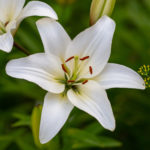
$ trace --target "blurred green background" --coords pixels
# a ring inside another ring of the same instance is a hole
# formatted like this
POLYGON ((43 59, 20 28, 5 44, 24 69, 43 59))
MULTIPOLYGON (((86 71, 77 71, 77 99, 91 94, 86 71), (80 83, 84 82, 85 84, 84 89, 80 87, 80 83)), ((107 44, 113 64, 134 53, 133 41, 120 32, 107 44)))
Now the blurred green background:
MULTIPOLYGON (((40 149, 49 150, 99 150, 103 149, 112 150, 150 150, 150 144, 150 88, 144 91, 129 89, 111 89, 107 91, 110 100, 113 108, 117 126, 115 132, 110 132, 102 128, 94 118, 83 112, 77 109, 74 109, 65 125, 61 131, 51 142, 46 145, 42 146, 34 143, 31 127, 31 114, 34 107, 43 103, 44 96, 46 92, 34 84, 26 81, 12 78, 6 75, 5 70, 6 63, 10 60, 14 58, 24 57, 25 55, 19 52, 15 47, 12 52, 9 54, 0 51, 0 150, 36 150, 40 149)), ((140 66, 144 64, 150 64, 150 0, 117 0, 115 8, 112 17, 116 22, 116 30, 113 41, 111 57, 109 61, 110 62, 122 64, 131 68, 137 71, 140 66)), ((91 0, 74 0, 74 2, 69 3, 64 0, 41 0, 52 6, 57 13, 59 18, 59 21, 67 31, 72 38, 76 36, 80 32, 89 26, 89 12, 91 0)), ((35 22, 39 17, 30 17, 23 21, 15 37, 15 41, 30 51, 30 53, 43 52, 43 46, 36 28, 35 22)))

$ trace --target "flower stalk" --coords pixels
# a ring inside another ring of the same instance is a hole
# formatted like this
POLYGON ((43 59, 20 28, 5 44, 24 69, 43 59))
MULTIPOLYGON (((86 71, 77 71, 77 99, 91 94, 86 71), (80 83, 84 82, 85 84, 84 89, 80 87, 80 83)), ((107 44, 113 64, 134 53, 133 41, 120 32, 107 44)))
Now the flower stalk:
POLYGON ((18 44, 19 43, 14 42, 14 47, 15 47, 20 51, 27 55, 28 56, 31 54, 24 48, 18 44))

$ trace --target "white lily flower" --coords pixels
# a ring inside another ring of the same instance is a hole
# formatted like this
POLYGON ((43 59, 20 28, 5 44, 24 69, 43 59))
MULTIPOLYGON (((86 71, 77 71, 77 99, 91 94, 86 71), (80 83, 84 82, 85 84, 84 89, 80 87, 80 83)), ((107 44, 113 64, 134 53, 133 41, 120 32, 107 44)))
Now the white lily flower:
POLYGON ((57 16, 55 12, 50 6, 43 2, 37 1, 32 1, 30 2, 23 8, 25 1, 26 0, 0 0, 0 49, 6 52, 10 52, 12 50, 13 44, 14 43, 13 36, 15 33, 19 25, 24 18, 31 16, 43 16, 50 17, 56 20, 57 20, 57 16))
POLYGON ((42 112, 40 128, 40 139, 41 143, 45 143, 52 139, 57 134, 64 124, 74 106, 75 106, 96 118, 101 125, 105 128, 113 131, 115 128, 115 121, 110 102, 109 101, 105 89, 113 88, 115 87, 143 89, 145 88, 143 79, 134 71, 124 66, 116 64, 108 63, 108 60, 110 56, 112 40, 115 28, 115 24, 113 20, 106 16, 103 16, 96 24, 82 32, 73 39, 72 41, 59 23, 53 20, 46 18, 42 19, 37 22, 37 26, 41 36, 44 45, 45 53, 39 53, 23 58, 10 61, 7 65, 6 70, 7 74, 13 77, 24 79, 36 83, 48 92, 45 98, 42 112))

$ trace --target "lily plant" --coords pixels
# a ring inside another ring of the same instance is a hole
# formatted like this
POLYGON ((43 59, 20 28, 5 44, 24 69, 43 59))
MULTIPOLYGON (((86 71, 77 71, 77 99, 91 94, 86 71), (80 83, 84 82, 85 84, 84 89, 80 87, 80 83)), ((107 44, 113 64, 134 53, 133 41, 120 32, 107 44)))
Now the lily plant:
POLYGON ((38 53, 22 58, 10 61, 7 65, 6 70, 7 74, 13 77, 27 80, 35 83, 44 89, 48 92, 45 97, 41 118, 39 138, 41 143, 45 143, 52 139, 60 130, 66 121, 74 106, 86 112, 95 118, 105 128, 112 131, 115 129, 115 121, 110 102, 109 101, 105 90, 112 88, 127 88, 144 89, 145 87, 143 79, 134 71, 131 69, 122 65, 112 63, 108 63, 111 51, 112 40, 115 29, 115 24, 113 20, 106 16, 104 16, 96 22, 97 23, 80 33, 72 41, 61 25, 56 21, 49 18, 44 18, 37 21, 37 26, 42 39, 45 51, 44 53, 38 53))
POLYGON ((30 16, 44 16, 52 18, 57 20, 57 16, 55 12, 50 6, 43 2, 37 1, 32 1, 27 4, 23 9, 23 7, 25 3, 25 0, 0 0, 0 49, 6 52, 10 52, 12 50, 13 44, 14 42, 13 37, 18 27, 23 19, 30 16))

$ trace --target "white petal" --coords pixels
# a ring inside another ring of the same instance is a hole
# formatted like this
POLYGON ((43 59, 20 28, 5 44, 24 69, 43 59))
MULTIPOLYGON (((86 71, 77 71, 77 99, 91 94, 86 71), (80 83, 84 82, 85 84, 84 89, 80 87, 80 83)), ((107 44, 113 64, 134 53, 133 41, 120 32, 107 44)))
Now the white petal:
POLYGON ((58 19, 57 15, 53 9, 47 4, 43 2, 37 1, 32 1, 28 3, 24 8, 20 16, 19 17, 21 20, 27 17, 32 16, 44 16, 49 17, 56 20, 58 19))
POLYGON ((70 113, 73 108, 73 106, 68 100, 64 98, 64 99, 59 95, 48 93, 45 98, 42 113, 40 127, 40 142, 43 144, 47 142, 53 138, 59 131, 62 127, 68 118, 68 117, 70 113))
POLYGON ((77 36, 69 46, 66 53, 66 58, 68 58, 72 56, 78 56, 81 58, 86 56, 90 56, 90 58, 86 60, 83 61, 86 62, 81 64, 83 64, 80 70, 84 76, 86 78, 93 76, 94 76, 99 73, 103 69, 106 64, 108 60, 110 55, 111 49, 112 40, 115 28, 115 24, 113 20, 106 16, 103 16, 102 18, 98 20, 96 24, 82 32, 78 35, 77 36), (92 66, 93 70, 93 74, 91 75, 89 71, 89 66, 92 66))
POLYGON ((16 19, 20 13, 24 5, 25 1, 26 0, 0 0, 0 20, 4 23, 8 22, 6 21, 11 21, 16 19))
POLYGON ((131 69, 127 67, 117 64, 108 63, 102 72, 99 76, 98 79, 101 86, 106 89, 113 88, 130 88, 141 89, 145 89, 145 85, 143 80, 138 73, 137 73, 131 69))
POLYGON ((13 43, 14 41, 12 36, 10 32, 6 33, 2 35, 0 35, 0 50, 2 50, 6 52, 10 52, 11 51, 13 47, 13 43))
POLYGON ((56 93, 60 93, 64 91, 64 84, 62 84, 56 79, 61 79, 64 75, 61 67, 61 63, 59 59, 57 57, 51 56, 50 58, 48 57, 43 53, 39 53, 37 54, 31 55, 27 57, 14 60, 11 61, 7 64, 6 69, 7 74, 11 76, 16 78, 25 79, 29 81, 33 82, 37 84, 44 89, 51 92, 56 93))
POLYGON ((53 54, 60 57, 63 57, 66 49, 67 49, 67 47, 71 40, 70 39, 70 38, 66 32, 61 25, 57 22, 51 19, 47 18, 42 18, 44 19, 41 19, 36 23, 43 42, 44 48, 47 54, 48 53, 53 54))
POLYGON ((99 84, 93 81, 87 81, 89 82, 84 85, 81 85, 81 86, 77 88, 78 92, 73 90, 69 90, 67 94, 69 99, 73 105, 95 117, 103 127, 109 130, 112 130, 112 132, 115 128, 115 121, 111 106, 111 105, 107 97, 107 95, 104 89, 99 86, 99 84))

